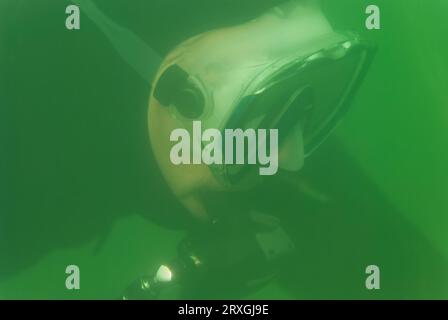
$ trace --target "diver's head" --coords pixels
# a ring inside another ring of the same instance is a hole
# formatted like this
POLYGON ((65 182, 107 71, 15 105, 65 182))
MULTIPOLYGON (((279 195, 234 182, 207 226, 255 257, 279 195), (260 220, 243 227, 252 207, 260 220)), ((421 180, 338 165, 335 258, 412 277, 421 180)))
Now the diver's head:
POLYGON ((155 76, 149 103, 149 130, 152 147, 159 165, 168 183, 176 195, 192 213, 199 217, 210 216, 200 197, 203 191, 228 192, 238 191, 263 181, 254 165, 221 163, 217 164, 175 164, 169 156, 176 142, 170 140, 171 134, 177 129, 184 129, 190 133, 192 147, 197 143, 203 149, 206 145, 201 141, 195 141, 192 124, 200 122, 202 130, 215 129, 222 133, 227 129, 274 129, 278 131, 278 164, 281 170, 297 171, 301 169, 307 155, 315 149, 335 126, 346 107, 348 98, 361 74, 367 58, 367 50, 355 35, 335 32, 315 1, 289 1, 242 25, 208 31, 185 41, 168 54, 155 76))

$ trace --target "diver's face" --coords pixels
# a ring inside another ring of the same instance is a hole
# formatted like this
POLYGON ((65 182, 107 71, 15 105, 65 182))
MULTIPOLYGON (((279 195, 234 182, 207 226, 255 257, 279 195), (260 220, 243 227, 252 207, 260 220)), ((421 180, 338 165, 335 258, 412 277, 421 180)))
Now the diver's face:
MULTIPOLYGON (((169 54, 159 70, 154 82, 155 85, 167 68, 175 64, 198 79, 207 89, 203 115, 195 118, 185 119, 175 105, 162 105, 152 92, 149 103, 149 131, 152 147, 159 166, 166 180, 174 193, 193 215, 206 220, 210 215, 200 194, 216 192, 228 195, 228 191, 240 190, 238 186, 229 187, 216 177, 210 167, 204 164, 184 165, 174 165, 170 160, 170 151, 175 143, 170 141, 170 136, 173 130, 183 128, 194 120, 202 120, 209 127, 221 128, 222 124, 234 112, 236 99, 244 88, 276 57, 288 53, 291 48, 295 50, 312 39, 333 31, 317 6, 305 2, 295 2, 293 7, 284 12, 274 10, 248 23, 239 26, 212 31, 193 38, 180 45, 169 54)), ((279 147, 278 160, 282 168, 290 170, 299 170, 303 164, 304 154, 301 127, 297 127, 292 134, 279 147)))

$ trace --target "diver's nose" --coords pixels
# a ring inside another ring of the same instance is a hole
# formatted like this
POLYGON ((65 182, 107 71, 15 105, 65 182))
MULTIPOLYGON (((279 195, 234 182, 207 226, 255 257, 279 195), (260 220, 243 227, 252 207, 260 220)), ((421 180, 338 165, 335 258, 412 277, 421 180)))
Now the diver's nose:
POLYGON ((298 171, 304 166, 305 153, 303 135, 302 124, 297 124, 283 142, 280 146, 279 155, 279 167, 284 170, 291 171, 298 171))
POLYGON ((285 113, 278 123, 280 139, 279 162, 279 167, 284 170, 291 171, 298 171, 304 166, 305 153, 304 130, 307 118, 313 109, 314 97, 313 91, 308 85, 296 92, 291 96, 289 104, 285 113))

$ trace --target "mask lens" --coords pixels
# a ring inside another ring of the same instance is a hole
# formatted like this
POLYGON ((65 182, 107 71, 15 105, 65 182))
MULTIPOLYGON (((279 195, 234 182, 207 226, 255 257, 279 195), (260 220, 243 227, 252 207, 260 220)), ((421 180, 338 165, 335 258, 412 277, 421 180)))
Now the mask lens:
POLYGON ((304 136, 307 153, 309 153, 324 140, 330 131, 335 127, 347 108, 349 103, 348 99, 354 90, 355 85, 358 83, 360 72, 366 60, 365 51, 357 50, 337 60, 331 59, 325 59, 311 63, 308 67, 304 69, 301 78, 305 79, 305 83, 309 85, 313 88, 314 95, 313 106, 312 110, 309 114, 304 127, 304 136))
POLYGON ((348 99, 356 84, 363 66, 366 61, 366 50, 353 50, 339 59, 322 58, 294 65, 275 76, 258 92, 243 98, 236 112, 229 121, 229 128, 278 128, 280 136, 288 134, 289 129, 299 123, 302 125, 306 152, 310 153, 327 135, 335 126, 348 105, 348 99))
MULTIPOLYGON (((299 62, 278 73, 265 82, 258 91, 241 99, 240 103, 228 121, 227 128, 257 129, 261 128, 266 129, 275 128, 279 129, 279 141, 280 145, 298 124, 302 129, 305 155, 310 154, 327 136, 338 123, 348 106, 350 96, 352 95, 368 62, 368 51, 364 46, 353 48, 345 54, 336 58, 323 55, 317 58, 299 62)), ((228 166, 227 170, 230 180, 237 181, 251 171, 246 167, 228 166)))

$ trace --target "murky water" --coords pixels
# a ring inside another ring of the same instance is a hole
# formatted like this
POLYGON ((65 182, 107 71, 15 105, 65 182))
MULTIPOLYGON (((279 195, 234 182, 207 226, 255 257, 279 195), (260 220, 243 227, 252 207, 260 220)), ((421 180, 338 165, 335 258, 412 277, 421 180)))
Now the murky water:
MULTIPOLYGON (((150 86, 123 57, 117 46, 97 24, 81 13, 81 30, 68 32, 64 24, 68 2, 44 0, 35 5, 23 0, 0 0, 0 174, 0 298, 115 298, 139 275, 150 272, 176 254, 176 246, 195 222, 169 190, 151 154, 148 136, 147 113, 150 86), (65 267, 72 264, 79 265, 81 272, 81 290, 70 291, 65 288, 65 267)), ((237 205, 250 206, 278 217, 296 246, 295 253, 268 284, 243 296, 253 298, 448 298, 448 134, 448 81, 447 0, 375 0, 381 11, 381 30, 367 30, 365 9, 372 1, 356 0, 322 1, 322 8, 334 29, 355 31, 377 46, 375 58, 342 123, 326 142, 305 161, 305 167, 299 176, 275 176, 265 185, 242 195, 237 205), (365 267, 372 264, 381 268, 381 290, 371 291, 365 289, 365 267)), ((259 15, 280 1, 189 1, 97 0, 96 4, 102 13, 140 39, 153 50, 155 56, 163 57, 182 41, 207 30, 241 23, 259 15)), ((222 212, 234 212, 235 205, 210 195, 209 201, 222 212)), ((234 291, 207 292, 207 297, 240 298, 234 291)), ((204 296, 199 285, 194 295, 204 296)))

